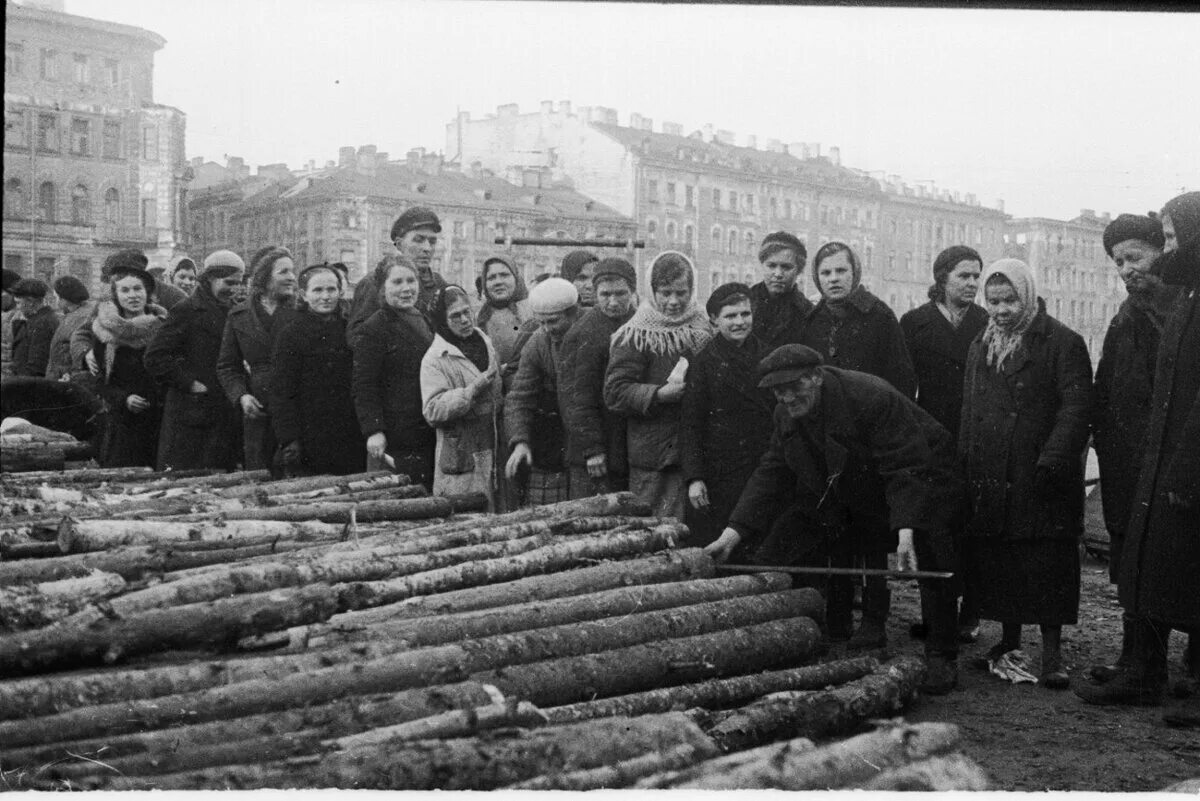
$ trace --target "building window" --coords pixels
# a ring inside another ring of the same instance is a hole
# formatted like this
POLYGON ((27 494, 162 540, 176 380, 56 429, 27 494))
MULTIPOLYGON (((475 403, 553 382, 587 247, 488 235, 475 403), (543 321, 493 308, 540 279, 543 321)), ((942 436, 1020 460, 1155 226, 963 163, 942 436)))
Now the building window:
POLYGON ((689 209, 694 208, 694 187, 690 185, 685 185, 685 207, 689 209))
POLYGON ((751 194, 747 193, 745 196, 745 203, 744 203, 747 213, 753 214, 755 211, 755 197, 751 194))
POLYGON ((714 209, 720 209, 721 205, 721 190, 718 188, 714 188, 712 191, 712 203, 714 209))
POLYGON ((647 235, 647 239, 652 243, 657 241, 657 222, 654 220, 648 220, 646 225, 647 235))
POLYGON ((745 253, 748 255, 754 253, 756 241, 756 237, 753 231, 748 231, 744 233, 745 253))
POLYGON ((141 201, 141 223, 144 228, 157 228, 157 204, 155 199, 151 198, 143 198, 141 201))
POLYGON ((783 207, 784 209, 784 219, 793 219, 793 205, 791 199, 784 199, 783 207))
POLYGON ((677 243, 677 227, 675 221, 667 221, 666 226, 666 236, 668 242, 677 243))
POLYGON ((90 71, 88 59, 86 55, 78 54, 74 54, 72 64, 72 76, 75 83, 80 84, 86 84, 90 82, 90 71))
POLYGON ((24 148, 28 147, 28 136, 26 116, 23 110, 15 110, 11 111, 5 110, 5 147, 24 148))
POLYGON ((734 255, 738 252, 739 237, 739 233, 737 229, 731 228, 728 233, 727 248, 727 254, 734 255))
POLYGON ((648 180, 647 185, 647 200, 651 203, 659 203, 658 190, 658 184, 657 180, 648 180))
POLYGON ((668 182, 666 185, 666 202, 672 205, 677 205, 676 192, 676 184, 672 182, 668 182))
POLYGON ((772 197, 769 200, 769 213, 771 218, 773 219, 778 217, 778 204, 776 198, 772 197))
POLYGON ((104 218, 106 223, 112 224, 116 224, 120 222, 120 196, 119 191, 115 188, 110 188, 105 192, 104 201, 104 218))
POLYGON ((89 192, 86 186, 79 184, 72 190, 71 199, 71 220, 74 225, 86 225, 90 223, 90 197, 89 192))
POLYGON ((54 114, 40 113, 38 119, 37 146, 39 150, 50 152, 57 152, 59 148, 58 116, 54 114))
POLYGON ((11 253, 3 253, 3 268, 14 272, 20 275, 24 275, 24 258, 23 254, 11 253))
POLYGON ((688 247, 691 248, 695 246, 695 238, 694 227, 691 225, 686 225, 684 229, 684 239, 683 244, 688 247))
POLYGON ((913 275, 913 255, 910 251, 905 254, 905 275, 913 275))
POLYGON ((710 239, 711 248, 714 252, 718 252, 721 250, 722 240, 722 231, 720 226, 714 226, 711 231, 711 241, 710 239))
POLYGON ((56 261, 54 257, 38 257, 35 263, 34 276, 49 284, 53 283, 55 271, 56 261))
POLYGON ((738 208, 738 193, 730 191, 729 196, 729 210, 737 212, 738 208))
POLYGON ((38 195, 38 212, 39 218, 45 221, 52 222, 56 219, 56 207, 57 201, 56 188, 53 182, 47 181, 40 184, 38 195))
POLYGON ((88 259, 76 258, 72 258, 69 264, 69 273, 85 284, 85 286, 91 282, 92 272, 91 263, 88 259))
POLYGON ((91 136, 91 121, 84 118, 72 118, 70 132, 70 152, 75 155, 91 156, 90 140, 91 136))
POLYGON ((4 183, 3 213, 5 218, 16 217, 23 217, 25 213, 24 190, 22 181, 17 178, 9 178, 4 183))
POLYGON ((103 124, 102 156, 107 159, 115 159, 120 158, 121 151, 120 149, 121 127, 120 122, 111 120, 105 120, 103 124))
POLYGON ((104 59, 104 76, 106 84, 111 88, 116 88, 119 84, 119 62, 115 59, 104 59))
POLYGON ((142 159, 152 161, 158 159, 158 153, 157 130, 155 127, 144 127, 142 130, 142 159))
POLYGON ((57 80, 58 76, 57 57, 57 52, 51 49, 41 49, 40 53, 39 70, 40 78, 44 80, 57 80))
POLYGON ((23 46, 17 43, 6 42, 5 51, 6 56, 5 63, 5 75, 14 77, 22 75, 23 70, 23 46))
MULTIPOLYGON (((895 276, 895 253, 890 251, 887 260, 887 272, 889 276, 895 276)), ((894 301, 893 304, 894 307, 894 301)))

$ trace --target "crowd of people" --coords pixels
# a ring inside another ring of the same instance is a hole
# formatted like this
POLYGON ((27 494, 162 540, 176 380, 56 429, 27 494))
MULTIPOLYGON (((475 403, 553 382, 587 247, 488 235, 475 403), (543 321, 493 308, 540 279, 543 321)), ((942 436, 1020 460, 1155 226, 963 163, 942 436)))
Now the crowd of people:
MULTIPOLYGON (((649 264, 646 298, 629 261, 577 251, 527 289, 517 265, 502 254, 486 259, 472 288, 447 283, 431 266, 442 225, 433 211, 412 207, 394 222, 392 252, 348 295, 347 271, 339 264, 298 265, 287 248, 266 245, 245 261, 226 249, 153 275, 142 253, 121 250, 103 265, 108 297, 94 300, 73 277, 56 280, 57 312, 42 281, 5 274, 12 373, 87 383, 108 409, 100 463, 174 468, 268 469, 279 476, 392 469, 442 495, 483 493, 494 510, 630 489, 659 515, 683 519, 691 541, 717 559, 765 565, 944 571, 955 577, 920 579, 922 618, 911 633, 924 639, 929 668, 924 691, 943 694, 957 686, 959 643, 975 641, 981 620, 999 621, 1002 634, 983 659, 992 665, 1020 647, 1024 625, 1040 628, 1040 683, 1055 690, 1072 684, 1062 654, 1063 627, 1078 624, 1086 452, 1092 441, 1099 459, 1104 516, 1111 540, 1111 574, 1125 611, 1124 642, 1111 664, 1095 665, 1075 693, 1095 704, 1166 704, 1167 722, 1196 726, 1200 717, 1200 192, 1171 199, 1159 214, 1119 216, 1104 231, 1104 246, 1129 293, 1109 328, 1095 377, 1084 339, 1048 314, 1032 270, 1017 258, 987 264, 973 248, 956 244, 936 256, 928 303, 898 317, 866 287, 860 257, 844 242, 825 242, 809 262, 806 244, 788 232, 771 233, 760 243, 761 283, 717 286, 700 308, 692 259, 678 251, 661 252, 649 264), (1186 677, 1167 692, 1167 643, 1172 628, 1187 633, 1186 677), (806 268, 820 296, 814 305, 799 288, 806 268)), ((885 577, 803 576, 827 597, 826 636, 849 653, 883 647, 891 598, 885 577)))

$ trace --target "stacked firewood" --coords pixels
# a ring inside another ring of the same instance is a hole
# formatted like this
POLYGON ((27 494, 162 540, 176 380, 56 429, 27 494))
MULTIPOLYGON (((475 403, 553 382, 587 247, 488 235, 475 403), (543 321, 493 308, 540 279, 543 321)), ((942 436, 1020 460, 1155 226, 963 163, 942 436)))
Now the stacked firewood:
POLYGON ((686 530, 675 520, 656 518, 626 493, 489 516, 460 512, 477 507, 477 499, 430 498, 413 491, 401 477, 377 475, 270 482, 260 476, 118 477, 94 470, 94 476, 8 482, 5 497, 54 498, 41 490, 79 493, 71 511, 49 534, 32 527, 29 542, 54 545, 56 557, 10 547, 0 558, 0 785, 23 788, 180 789, 330 787, 392 789, 583 789, 611 787, 982 789, 986 779, 959 751, 954 726, 891 721, 850 740, 827 742, 893 716, 911 700, 925 666, 906 656, 881 664, 873 656, 813 664, 821 654, 822 597, 776 573, 722 577, 702 550, 678 546, 686 530))
POLYGON ((61 470, 68 459, 86 458, 91 448, 70 434, 38 426, 19 418, 7 418, 0 432, 0 469, 4 472, 39 470, 61 470))

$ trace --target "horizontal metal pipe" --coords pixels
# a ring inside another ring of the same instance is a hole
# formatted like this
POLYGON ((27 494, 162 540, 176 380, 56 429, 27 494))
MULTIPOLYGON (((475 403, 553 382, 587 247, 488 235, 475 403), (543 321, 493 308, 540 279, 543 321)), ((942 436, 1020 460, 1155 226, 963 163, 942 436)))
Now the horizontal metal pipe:
POLYGON ((510 246, 517 245, 542 246, 589 247, 628 248, 641 249, 645 248, 645 240, 621 240, 599 239, 568 239, 533 237, 496 237, 493 244, 510 246))
POLYGON ((798 575, 848 576, 865 577, 881 577, 906 580, 929 579, 948 579, 954 576, 954 572, 928 571, 900 571, 883 569, 818 567, 718 564, 716 568, 723 571, 744 573, 777 572, 798 575))

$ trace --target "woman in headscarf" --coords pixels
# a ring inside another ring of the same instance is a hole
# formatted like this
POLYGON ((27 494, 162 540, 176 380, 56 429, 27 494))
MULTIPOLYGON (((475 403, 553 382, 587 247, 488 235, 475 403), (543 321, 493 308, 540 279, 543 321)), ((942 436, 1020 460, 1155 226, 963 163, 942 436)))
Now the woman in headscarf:
POLYGON ((985 307, 989 316, 986 329, 972 344, 968 355, 959 445, 965 457, 972 516, 967 528, 970 579, 978 590, 979 617, 1002 622, 1002 639, 986 653, 990 662, 1020 647, 1022 624, 1040 625, 1042 641, 1041 683, 1050 689, 1063 689, 1070 683, 1060 648, 1062 626, 1076 624, 1080 589, 1079 540, 1082 534, 1084 493, 1083 472, 1092 400, 1091 364, 1083 338, 1047 314, 1028 265, 1016 259, 1002 259, 989 267, 984 277, 985 307))
POLYGON ((483 302, 477 317, 476 325, 494 344, 501 366, 501 374, 507 387, 517 370, 517 343, 522 330, 532 326, 533 315, 529 308, 528 293, 522 277, 510 260, 499 256, 492 256, 484 261, 478 287, 478 296, 483 302))
POLYGON ((689 258, 678 251, 665 251, 654 260, 650 272, 651 295, 612 337, 603 398, 609 410, 628 416, 627 436, 631 491, 652 507, 653 515, 683 518, 685 491, 678 440, 681 403, 684 393, 688 362, 710 342, 714 332, 705 312, 696 306, 694 266, 689 258))
POLYGON ((421 361, 420 382, 424 418, 437 430, 433 490, 436 495, 484 493, 493 508, 496 491, 495 454, 498 440, 497 417, 500 401, 499 361, 496 350, 488 337, 476 326, 466 290, 456 285, 447 285, 439 293, 431 309, 436 336, 421 361))
MULTIPOLYGON (((821 246, 813 258, 813 281, 822 297, 804 327, 801 343, 820 353, 828 366, 869 373, 885 380, 911 400, 916 394, 916 378, 902 330, 892 310, 862 285, 862 267, 857 254, 845 243, 834 241, 821 246)), ((855 631, 847 647, 852 651, 884 647, 886 622, 890 612, 890 592, 885 578, 867 578, 863 586, 863 625, 855 631)), ((894 549, 892 532, 880 531, 875 547, 864 547, 866 568, 886 569, 888 552, 894 549)))
POLYGON ((390 457, 395 471, 409 476, 413 482, 433 488, 435 433, 423 417, 420 387, 420 364, 434 337, 432 327, 416 305, 420 289, 419 276, 415 264, 402 254, 390 254, 381 260, 375 270, 373 281, 380 294, 380 308, 360 327, 361 335, 354 353, 354 400, 362 433, 366 440, 369 470, 384 462, 384 456, 390 457))
POLYGON ((163 410, 161 389, 145 368, 143 358, 147 345, 166 320, 167 310, 148 301, 154 291, 155 281, 146 270, 131 265, 115 269, 110 277, 111 300, 99 303, 91 326, 94 339, 93 355, 100 368, 97 390, 108 406, 107 427, 100 463, 105 467, 155 466, 163 410))
POLYGON ((300 272, 299 285, 307 306, 291 319, 276 336, 271 355, 272 369, 269 388, 272 425, 280 448, 277 458, 286 473, 316 475, 322 474, 347 475, 364 471, 366 452, 358 424, 351 392, 353 362, 346 336, 346 318, 341 303, 344 287, 340 274, 329 265, 313 265, 300 272))
POLYGON ((688 495, 687 523, 690 530, 689 546, 704 546, 716 540, 725 528, 745 486, 770 443, 775 402, 770 390, 759 388, 758 363, 771 351, 753 332, 754 320, 750 287, 740 283, 728 283, 715 289, 706 304, 706 311, 717 334, 691 363, 681 410, 680 451, 688 495))

